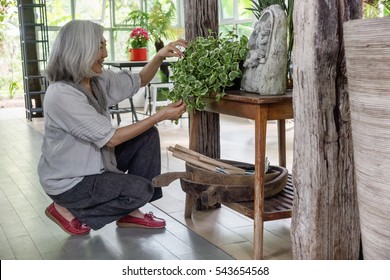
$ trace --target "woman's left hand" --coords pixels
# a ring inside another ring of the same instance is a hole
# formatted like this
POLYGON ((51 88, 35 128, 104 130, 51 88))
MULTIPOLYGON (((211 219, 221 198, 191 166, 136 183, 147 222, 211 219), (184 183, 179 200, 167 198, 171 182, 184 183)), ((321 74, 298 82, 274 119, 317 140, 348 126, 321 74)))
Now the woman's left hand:
POLYGON ((183 51, 181 49, 186 48, 187 46, 187 41, 186 41, 183 39, 178 39, 178 40, 171 42, 167 45, 158 51, 158 55, 165 58, 166 57, 177 57, 182 58, 184 55, 183 51))

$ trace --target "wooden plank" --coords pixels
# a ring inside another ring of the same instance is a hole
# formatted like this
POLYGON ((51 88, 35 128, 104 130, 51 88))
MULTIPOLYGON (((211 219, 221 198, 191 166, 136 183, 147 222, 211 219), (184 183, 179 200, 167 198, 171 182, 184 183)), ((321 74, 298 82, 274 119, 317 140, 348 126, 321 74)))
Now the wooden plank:
MULTIPOLYGON (((264 215, 263 220, 268 221, 280 219, 291 218, 292 214, 293 201, 294 197, 294 188, 292 184, 292 177, 290 173, 288 176, 289 177, 288 182, 284 190, 280 193, 272 197, 265 199, 264 204, 264 215)), ((227 202, 221 203, 224 205, 252 219, 254 218, 254 201, 248 202, 227 202)))
POLYGON ((285 93, 287 94, 281 95, 269 95, 267 96, 249 92, 237 90, 232 90, 230 91, 226 91, 226 94, 222 97, 224 98, 221 99, 234 101, 242 103, 263 104, 277 103, 286 102, 292 102, 292 91, 290 90, 285 93))
POLYGON ((267 105, 269 108, 267 118, 267 120, 279 120, 292 119, 293 117, 292 98, 288 96, 279 97, 277 98, 273 96, 269 97, 266 96, 264 97, 257 95, 257 97, 249 97, 235 95, 226 95, 218 102, 211 97, 206 99, 206 111, 211 112, 222 114, 251 119, 255 119, 257 110, 260 105, 267 105), (233 96, 236 98, 231 98, 233 96), (279 102, 275 101, 279 100, 279 102))

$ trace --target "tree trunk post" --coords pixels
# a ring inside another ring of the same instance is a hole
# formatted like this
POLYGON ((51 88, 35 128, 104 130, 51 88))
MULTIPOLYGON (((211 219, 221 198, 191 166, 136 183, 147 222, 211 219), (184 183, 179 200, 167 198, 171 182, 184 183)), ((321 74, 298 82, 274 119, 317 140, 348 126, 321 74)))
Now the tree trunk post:
POLYGON ((291 230, 294 259, 355 259, 359 258, 360 232, 356 193, 347 83, 343 39, 343 22, 361 17, 361 0, 301 0, 294 3, 294 29, 295 35, 293 80, 294 130, 294 147, 293 180, 296 191, 294 201, 291 230))
MULTIPOLYGON (((207 112, 192 111, 189 115, 189 148, 212 158, 220 158, 220 131, 219 114, 207 112)), ((184 2, 185 18, 185 28, 186 40, 191 41, 198 37, 205 37, 209 35, 209 30, 211 30, 217 34, 218 34, 218 0, 189 0, 184 2)), ((203 209, 200 203, 196 203, 197 210, 203 209)), ((219 204, 215 206, 219 208, 219 204)))

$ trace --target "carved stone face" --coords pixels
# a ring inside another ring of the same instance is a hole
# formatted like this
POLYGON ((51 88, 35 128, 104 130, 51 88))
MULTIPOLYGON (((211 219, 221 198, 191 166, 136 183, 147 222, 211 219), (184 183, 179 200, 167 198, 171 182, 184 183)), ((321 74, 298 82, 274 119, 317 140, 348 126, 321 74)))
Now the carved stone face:
POLYGON ((249 49, 248 55, 244 63, 244 71, 241 83, 242 90, 258 93, 264 95, 269 95, 282 94, 285 92, 287 61, 287 23, 286 16, 282 8, 278 5, 273 5, 264 10, 259 20, 255 25, 255 29, 250 37, 248 45, 249 49))

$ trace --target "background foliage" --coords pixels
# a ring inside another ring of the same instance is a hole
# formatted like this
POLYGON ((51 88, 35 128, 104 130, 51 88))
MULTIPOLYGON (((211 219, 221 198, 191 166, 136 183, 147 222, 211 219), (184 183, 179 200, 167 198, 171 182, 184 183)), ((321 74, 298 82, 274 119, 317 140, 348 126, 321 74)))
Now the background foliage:
POLYGON ((18 59, 20 56, 18 22, 16 0, 0 0, 0 73, 0 94, 6 95, 11 99, 19 89, 23 88, 22 82, 22 66, 18 59))
POLYGON ((364 0, 363 3, 365 4, 364 7, 364 14, 363 14, 365 18, 369 18, 385 16, 389 16, 390 14, 390 0, 364 0))
MULTIPOLYGON (((106 60, 123 60, 128 59, 128 53, 124 52, 126 42, 132 27, 120 25, 132 10, 140 9, 143 0, 106 0, 106 7, 101 7, 102 0, 75 1, 67 0, 46 0, 47 12, 47 16, 49 27, 49 43, 51 44, 54 40, 60 27, 73 18, 98 18, 103 8, 105 12, 102 23, 106 29, 105 36, 108 42, 109 57, 106 60), (72 7, 72 3, 76 3, 76 7, 72 7)), ((0 0, 0 98, 10 97, 23 94, 22 71, 18 20, 16 0, 0 0)), ((272 1, 270 0, 219 0, 220 10, 220 33, 227 34, 232 28, 236 28, 238 36, 245 35, 249 37, 253 29, 253 24, 254 20, 252 13, 248 8, 252 8, 252 2, 257 2, 272 1)), ((366 4, 363 12, 365 17, 389 16, 390 7, 390 0, 361 0, 366 4)), ((175 27, 179 23, 183 23, 182 12, 177 4, 177 0, 172 0, 177 8, 174 15, 173 24, 175 27)), ((148 3, 147 7, 152 8, 154 0, 144 0, 148 3)), ((154 55, 154 49, 150 48, 150 57, 154 55)), ((289 5, 290 0, 279 0, 289 5)), ((160 2, 170 2, 165 0, 160 2)), ((184 0, 180 0, 182 4, 184 0)))

